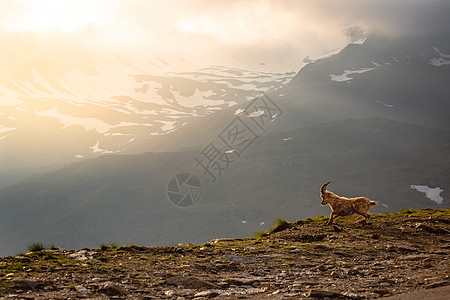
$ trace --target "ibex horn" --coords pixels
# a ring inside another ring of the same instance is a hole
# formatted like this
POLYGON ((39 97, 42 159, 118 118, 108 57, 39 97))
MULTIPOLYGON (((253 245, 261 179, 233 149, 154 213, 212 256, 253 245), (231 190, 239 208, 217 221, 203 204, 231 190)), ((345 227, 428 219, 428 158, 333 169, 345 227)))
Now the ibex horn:
POLYGON ((327 183, 321 186, 321 193, 325 193, 323 192, 325 191, 327 186, 330 182, 327 183))

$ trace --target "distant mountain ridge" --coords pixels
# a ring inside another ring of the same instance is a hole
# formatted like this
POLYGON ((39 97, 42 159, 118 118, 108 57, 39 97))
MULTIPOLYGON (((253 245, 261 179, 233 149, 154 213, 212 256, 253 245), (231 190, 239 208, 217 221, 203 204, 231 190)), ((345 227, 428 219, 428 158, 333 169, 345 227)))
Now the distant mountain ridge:
MULTIPOLYGON (((266 94, 284 110, 284 115, 268 128, 268 132, 284 132, 319 124, 325 122, 355 118, 369 118, 378 117, 445 130, 450 130, 450 119, 447 112, 450 111, 450 87, 447 83, 450 73, 450 64, 434 64, 439 59, 445 59, 450 51, 450 42, 448 36, 441 37, 393 39, 374 35, 368 37, 363 44, 350 44, 337 54, 318 60, 302 68, 292 80, 282 88, 266 94)), ((192 124, 168 136, 155 138, 151 137, 129 146, 125 153, 141 153, 147 151, 173 151, 181 149, 201 148, 234 118, 236 113, 249 105, 245 103, 225 109, 213 115, 198 119, 192 124)))

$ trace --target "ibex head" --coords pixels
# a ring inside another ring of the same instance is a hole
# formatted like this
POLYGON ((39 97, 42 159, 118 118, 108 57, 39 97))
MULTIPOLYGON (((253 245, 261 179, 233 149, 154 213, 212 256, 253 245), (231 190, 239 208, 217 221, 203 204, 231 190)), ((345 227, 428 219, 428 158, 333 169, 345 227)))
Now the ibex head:
POLYGON ((325 197, 326 188, 327 186, 330 182, 327 183, 321 186, 321 195, 322 199, 321 204, 322 206, 327 204, 327 197, 325 197))

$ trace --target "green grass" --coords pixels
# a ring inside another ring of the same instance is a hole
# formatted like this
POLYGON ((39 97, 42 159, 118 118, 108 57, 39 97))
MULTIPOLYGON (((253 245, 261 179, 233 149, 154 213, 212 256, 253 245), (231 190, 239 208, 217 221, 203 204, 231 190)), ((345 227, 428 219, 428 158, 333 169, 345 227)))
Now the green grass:
POLYGON ((290 227, 291 227, 292 224, 283 219, 278 219, 275 225, 270 228, 268 232, 264 231, 256 232, 254 235, 254 237, 259 238, 261 238, 277 232, 282 231, 290 227))
POLYGON ((270 234, 266 231, 259 231, 260 232, 256 232, 254 235, 254 237, 259 238, 265 237, 269 235, 270 234))
POLYGON ((32 243, 28 245, 27 248, 29 252, 36 252, 41 251, 46 249, 47 248, 43 245, 45 244, 39 243, 32 243))
POLYGON ((286 229, 291 225, 290 223, 283 219, 278 219, 275 225, 271 228, 270 227, 269 233, 273 233, 285 230, 286 229))
POLYGON ((104 251, 110 249, 115 249, 119 247, 119 246, 113 243, 107 244, 103 243, 99 245, 100 250, 104 251))

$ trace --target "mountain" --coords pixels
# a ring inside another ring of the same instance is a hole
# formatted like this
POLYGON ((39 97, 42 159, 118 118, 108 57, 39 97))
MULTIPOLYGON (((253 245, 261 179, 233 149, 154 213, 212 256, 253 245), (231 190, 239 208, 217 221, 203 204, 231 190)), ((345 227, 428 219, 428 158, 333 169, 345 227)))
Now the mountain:
MULTIPOLYGON (((144 71, 149 63, 137 67, 137 62, 126 60, 119 56, 97 56, 85 58, 83 68, 72 68, 56 74, 45 74, 32 67, 26 79, 18 76, 12 78, 9 73, 0 75, 0 163, 2 167, 0 174, 0 186, 5 186, 31 174, 57 168, 69 163, 99 156, 103 154, 120 153, 132 144, 144 139, 148 136, 163 135, 183 127, 196 119, 228 107, 243 103, 264 92, 279 88, 286 84, 295 73, 279 73, 257 72, 219 66, 213 66, 193 72, 168 72, 162 75, 150 75, 144 71)), ((148 72, 157 72, 152 68, 148 67, 148 72)))
MULTIPOLYGON (((369 118, 378 117, 450 131, 450 119, 447 112, 450 111, 450 86, 446 83, 450 77, 450 40, 449 35, 434 37, 406 37, 394 39, 381 36, 371 35, 361 44, 350 44, 337 54, 316 61, 303 67, 287 85, 273 92, 267 92, 267 96, 278 105, 283 115, 263 132, 281 132, 304 128, 326 122, 351 118, 369 118)), ((150 137, 143 141, 130 146, 125 152, 130 153, 141 153, 147 151, 174 151, 174 149, 199 148, 213 138, 234 118, 236 113, 246 109, 246 114, 256 111, 249 102, 239 106, 226 109, 217 114, 197 120, 191 125, 169 136, 156 138, 150 137)))
MULTIPOLYGON (((185 242, 202 242, 215 237, 244 236, 260 230, 278 218, 293 219, 329 213, 329 209, 319 205, 319 186, 330 180, 329 190, 343 196, 365 196, 380 203, 372 209, 376 212, 394 211, 404 208, 418 209, 427 207, 448 208, 450 164, 449 158, 450 130, 448 114, 450 89, 447 83, 450 74, 448 38, 437 37, 393 39, 372 35, 363 44, 349 45, 336 55, 313 62, 305 67, 285 86, 264 95, 195 119, 179 129, 164 135, 149 135, 130 144, 117 155, 108 155, 68 165, 59 170, 38 175, 0 190, 0 235, 4 241, 0 255, 19 251, 28 243, 36 240, 68 248, 93 247, 103 242, 150 245, 164 245, 185 242)), ((140 82, 140 88, 156 78, 148 75, 133 77, 140 82)), ((75 130, 76 126, 68 126, 66 130, 75 130)), ((97 136, 89 144, 96 143, 97 136)))

